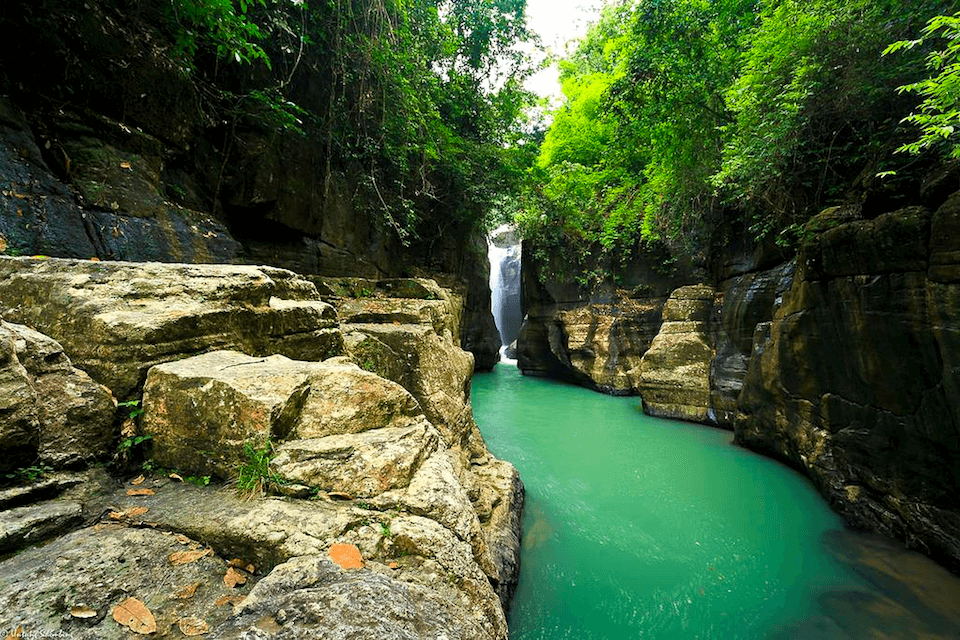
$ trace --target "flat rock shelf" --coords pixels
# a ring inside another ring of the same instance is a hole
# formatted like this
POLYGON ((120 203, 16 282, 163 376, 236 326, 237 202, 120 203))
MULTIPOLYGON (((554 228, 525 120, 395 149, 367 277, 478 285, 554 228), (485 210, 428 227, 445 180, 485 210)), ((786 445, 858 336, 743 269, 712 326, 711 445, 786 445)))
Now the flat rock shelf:
POLYGON ((476 419, 492 453, 517 466, 527 487, 520 580, 508 619, 512 640, 610 639, 774 639, 960 638, 960 579, 926 558, 880 538, 849 532, 804 477, 776 462, 732 445, 730 431, 643 416, 636 398, 614 398, 557 382, 520 376, 516 368, 499 363, 491 374, 476 375, 472 398, 476 419))

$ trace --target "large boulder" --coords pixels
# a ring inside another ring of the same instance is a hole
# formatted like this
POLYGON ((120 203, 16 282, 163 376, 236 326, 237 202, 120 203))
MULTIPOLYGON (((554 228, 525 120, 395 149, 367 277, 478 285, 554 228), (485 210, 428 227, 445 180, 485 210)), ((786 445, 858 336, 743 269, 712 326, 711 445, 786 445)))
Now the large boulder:
POLYGON ((87 374, 73 367, 60 344, 51 338, 22 325, 0 321, 0 447, 6 452, 0 461, 0 472, 32 465, 38 460, 43 464, 55 467, 72 466, 104 458, 113 444, 116 403, 108 389, 92 380, 87 374))
POLYGON ((498 573, 490 559, 478 516, 462 483, 468 471, 461 466, 461 454, 451 454, 436 428, 425 418, 415 400, 401 386, 363 370, 341 357, 321 363, 293 361, 279 355, 258 359, 235 352, 213 352, 151 368, 145 385, 143 431, 153 436, 152 456, 156 464, 198 474, 213 474, 226 478, 235 476, 242 465, 250 465, 252 450, 276 454, 269 463, 269 478, 287 487, 301 487, 315 495, 321 492, 364 501, 385 512, 398 509, 435 520, 471 546, 473 556, 487 573, 498 573))
MULTIPOLYGON (((329 459, 329 473, 336 473, 336 463, 343 464, 348 451, 366 444, 385 455, 384 447, 394 452, 380 462, 387 468, 399 463, 399 457, 411 455, 415 461, 429 454, 408 452, 408 444, 436 439, 435 432, 425 421, 415 400, 401 387, 338 357, 321 363, 291 360, 281 355, 257 358, 233 351, 217 351, 152 367, 144 387, 142 432, 153 435, 152 457, 161 465, 227 478, 233 476, 238 466, 247 461, 246 449, 262 450, 270 442, 293 440, 301 443, 282 454, 299 471, 290 470, 290 479, 323 478, 324 459, 329 459)), ((354 469, 359 483, 372 468, 363 465, 354 469)))
POLYGON ((216 351, 150 368, 144 388, 142 430, 152 436, 152 457, 160 465, 229 479, 244 461, 246 448, 262 449, 272 440, 285 439, 298 419, 309 392, 309 373, 314 363, 299 362, 277 355, 259 359, 234 351, 216 351))
POLYGON ((123 400, 135 393, 152 365, 215 349, 234 349, 260 357, 278 353, 304 360, 319 360, 342 353, 343 343, 334 308, 320 301, 314 285, 288 271, 266 267, 108 262, 0 257, 0 313, 6 319, 22 323, 56 338, 77 365, 123 400))
POLYGON ((737 443, 780 457, 805 470, 849 524, 902 539, 956 570, 960 569, 960 393, 960 286, 955 278, 958 235, 950 235, 960 212, 960 194, 955 194, 935 214, 916 207, 888 213, 871 220, 858 220, 845 211, 829 210, 811 222, 798 259, 797 276, 772 321, 757 327, 749 368, 738 403, 735 430, 737 443))
POLYGON ((714 354, 710 329, 716 294, 713 288, 706 285, 694 285, 679 288, 671 294, 663 310, 663 323, 659 332, 641 361, 636 375, 644 409, 649 415, 700 422, 712 421, 710 369, 714 354))
POLYGON ((460 604, 420 585, 407 583, 388 575, 357 571, 344 571, 324 556, 306 556, 293 559, 275 568, 271 574, 258 583, 242 606, 238 615, 214 630, 215 637, 226 639, 259 637, 266 619, 284 629, 284 637, 293 640, 380 640, 388 638, 447 638, 451 640, 485 640, 495 636, 468 615, 460 604))

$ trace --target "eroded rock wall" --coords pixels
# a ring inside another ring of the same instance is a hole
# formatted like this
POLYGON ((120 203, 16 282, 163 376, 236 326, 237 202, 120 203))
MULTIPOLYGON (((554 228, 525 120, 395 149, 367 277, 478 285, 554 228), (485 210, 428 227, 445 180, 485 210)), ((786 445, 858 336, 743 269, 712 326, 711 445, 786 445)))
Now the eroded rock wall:
POLYGON ((537 264, 529 243, 524 241, 521 265, 524 320, 517 343, 518 366, 524 374, 564 379, 605 393, 624 395, 637 394, 637 373, 641 359, 659 331, 663 306, 674 288, 689 281, 687 270, 670 271, 661 264, 662 256, 651 255, 639 260, 624 277, 622 287, 602 286, 593 291, 575 283, 541 274, 545 266, 537 264))
POLYGON ((796 278, 772 321, 757 326, 752 357, 738 402, 735 422, 736 442, 789 461, 810 475, 831 503, 850 524, 890 535, 921 549, 956 570, 960 569, 960 342, 960 250, 960 194, 956 194, 934 213, 918 206, 861 221, 856 210, 828 210, 812 221, 798 258, 796 278))

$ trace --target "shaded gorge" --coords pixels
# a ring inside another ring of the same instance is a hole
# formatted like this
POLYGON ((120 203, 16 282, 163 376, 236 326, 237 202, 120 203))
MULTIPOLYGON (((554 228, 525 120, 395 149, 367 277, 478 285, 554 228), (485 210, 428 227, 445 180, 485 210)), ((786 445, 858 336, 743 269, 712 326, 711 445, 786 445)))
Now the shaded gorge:
POLYGON ((643 416, 637 398, 617 398, 548 380, 521 376, 515 367, 500 363, 492 373, 475 376, 472 397, 476 419, 492 453, 517 465, 527 489, 521 575, 509 616, 512 640, 550 639, 863 638, 960 637, 958 579, 924 557, 882 540, 845 531, 842 523, 804 477, 774 461, 732 445, 729 431, 643 416))

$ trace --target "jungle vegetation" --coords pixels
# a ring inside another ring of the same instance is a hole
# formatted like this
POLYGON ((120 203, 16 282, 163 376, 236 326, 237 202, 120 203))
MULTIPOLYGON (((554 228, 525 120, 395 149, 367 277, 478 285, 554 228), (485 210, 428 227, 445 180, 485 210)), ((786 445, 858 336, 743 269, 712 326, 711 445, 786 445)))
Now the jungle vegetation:
POLYGON ((735 218, 753 235, 791 247, 807 219, 827 205, 865 202, 876 195, 904 192, 921 168, 946 156, 960 157, 960 17, 948 15, 953 3, 922 0, 626 0, 608 3, 572 55, 560 61, 563 103, 555 112, 523 192, 518 222, 542 259, 560 253, 579 256, 581 264, 625 257, 664 242, 685 251, 703 250, 712 234, 735 218))

